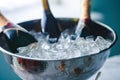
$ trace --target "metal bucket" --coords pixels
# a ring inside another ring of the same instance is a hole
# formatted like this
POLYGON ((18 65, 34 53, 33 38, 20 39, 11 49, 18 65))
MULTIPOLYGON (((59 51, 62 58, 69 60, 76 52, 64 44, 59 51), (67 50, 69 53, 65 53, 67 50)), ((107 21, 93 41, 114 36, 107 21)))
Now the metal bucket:
MULTIPOLYGON (((112 44, 109 48, 106 49, 101 51, 101 52, 90 55, 74 58, 70 59, 58 60, 44 60, 32 58, 20 56, 14 53, 11 53, 8 48, 3 36, 0 33, 0 49, 3 53, 3 56, 4 54, 6 60, 11 67, 14 71, 21 79, 26 80, 85 80, 92 76, 95 73, 101 68, 106 60, 110 53, 110 50, 115 43, 117 39, 116 34, 110 27, 102 23, 98 22, 91 21, 91 22, 86 25, 89 26, 84 28, 82 33, 81 36, 84 37, 92 34, 95 37, 99 35, 100 36, 104 37, 104 38, 112 40, 113 43, 112 44)), ((75 27, 78 21, 78 19, 68 18, 60 18, 58 19, 62 26, 63 30, 67 28, 68 28, 71 30, 75 27)), ((39 26, 41 20, 30 20, 32 21, 28 21, 18 24, 20 25, 29 31, 33 30, 34 29, 38 26, 39 26)), ((23 42, 24 44, 24 41, 23 42)))

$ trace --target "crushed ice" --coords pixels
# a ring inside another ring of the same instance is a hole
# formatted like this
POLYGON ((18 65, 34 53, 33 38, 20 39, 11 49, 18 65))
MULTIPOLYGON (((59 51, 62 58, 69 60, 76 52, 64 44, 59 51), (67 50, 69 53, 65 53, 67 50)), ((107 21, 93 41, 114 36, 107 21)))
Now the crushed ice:
POLYGON ((58 42, 52 44, 48 42, 48 37, 49 37, 48 35, 44 35, 40 33, 34 33, 34 35, 32 31, 32 33, 37 39, 39 41, 36 43, 31 44, 25 47, 22 47, 18 48, 19 53, 17 54, 24 56, 33 58, 46 59, 50 60, 53 59, 66 59, 78 57, 92 54, 98 53, 102 50, 107 49, 105 48, 109 48, 109 47, 112 43, 112 41, 104 39, 103 37, 99 36, 98 35, 96 39, 95 40, 93 36, 87 36, 86 38, 80 37, 79 37, 74 40, 70 39, 72 38, 70 37, 74 35, 69 35, 66 33, 62 33, 60 37, 58 42))

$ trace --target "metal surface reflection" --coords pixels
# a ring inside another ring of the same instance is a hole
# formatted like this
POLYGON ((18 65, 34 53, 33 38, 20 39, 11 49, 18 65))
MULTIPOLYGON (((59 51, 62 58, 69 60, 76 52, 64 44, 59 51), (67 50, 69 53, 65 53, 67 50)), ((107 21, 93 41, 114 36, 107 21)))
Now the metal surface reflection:
MULTIPOLYGON (((92 76, 95 73, 102 67, 108 56, 109 56, 111 47, 113 46, 117 39, 116 36, 115 32, 112 29, 105 25, 100 23, 97 23, 92 21, 87 25, 89 26, 93 26, 91 27, 90 27, 90 33, 94 35, 95 37, 98 35, 100 35, 104 37, 113 41, 113 43, 109 48, 104 50, 99 53, 94 54, 86 56, 76 58, 60 60, 45 60, 35 59, 19 56, 16 54, 9 52, 9 50, 2 34, 0 34, 0 49, 4 54, 6 60, 11 67, 20 78, 24 80, 85 80, 92 76)), ((63 27, 63 29, 68 28, 70 28, 71 31, 76 24, 78 22, 73 20, 75 19, 59 19, 63 27)), ((22 26, 28 30, 30 30, 29 31, 34 29, 40 20, 32 20, 34 21, 29 21, 21 23, 19 24, 22 26), (32 27, 29 27, 30 26, 32 27)), ((81 36, 86 37, 84 36, 90 35, 87 30, 89 30, 88 28, 85 28, 81 36)))

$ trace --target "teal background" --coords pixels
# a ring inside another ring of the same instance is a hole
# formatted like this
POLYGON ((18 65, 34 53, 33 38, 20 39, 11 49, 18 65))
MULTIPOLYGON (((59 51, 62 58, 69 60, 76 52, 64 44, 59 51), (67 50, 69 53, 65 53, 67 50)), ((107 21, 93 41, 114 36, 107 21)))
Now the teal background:
MULTIPOLYGON (((119 50, 120 44, 120 39, 119 41, 120 33, 120 0, 92 0, 92 11, 98 12, 103 14, 102 15, 105 17, 101 20, 99 21, 102 22, 108 25, 115 30, 118 36, 118 38, 117 42, 112 49, 110 56, 110 57, 113 56, 120 54, 120 48, 119 50)), ((4 59, 4 57, 1 53, 0 51, 0 80, 21 80, 13 71, 7 64, 4 59)))
POLYGON ((120 0, 92 0, 92 11, 98 12, 103 14, 102 15, 105 17, 101 20, 99 21, 102 22, 106 24, 112 28, 117 34, 118 38, 117 43, 113 46, 110 56, 114 56, 120 54, 120 39, 119 41, 120 35, 120 0))
POLYGON ((2 53, 0 51, 0 80, 21 80, 13 71, 10 67, 6 62, 2 53))

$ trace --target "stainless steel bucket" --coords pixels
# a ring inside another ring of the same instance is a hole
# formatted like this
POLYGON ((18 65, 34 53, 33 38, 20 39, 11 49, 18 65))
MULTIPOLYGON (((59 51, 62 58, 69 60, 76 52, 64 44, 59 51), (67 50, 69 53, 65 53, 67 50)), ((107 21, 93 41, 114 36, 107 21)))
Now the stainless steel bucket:
MULTIPOLYGON (((91 21, 91 22, 86 25, 89 27, 85 27, 81 35, 82 36, 84 37, 92 34, 95 37, 99 35, 107 39, 113 40, 111 41, 113 42, 112 45, 110 47, 98 53, 86 56, 79 57, 70 59, 58 60, 44 60, 32 58, 20 56, 16 54, 9 51, 8 47, 3 35, 1 33, 0 36, 0 49, 3 53, 7 62, 18 76, 22 79, 25 80, 85 80, 92 76, 95 73, 101 68, 108 57, 110 53, 110 50, 115 43, 117 39, 116 33, 115 33, 113 29, 112 29, 108 26, 102 23, 98 22, 91 21)), ((74 28, 78 21, 78 19, 66 18, 60 18, 58 19, 61 24, 63 29, 69 28, 71 30, 74 28)), ((36 29, 37 26, 40 26, 40 20, 30 20, 32 21, 28 21, 18 24, 20 25, 27 29, 29 31, 36 29)), ((23 42, 24 44, 24 41, 23 42)))

